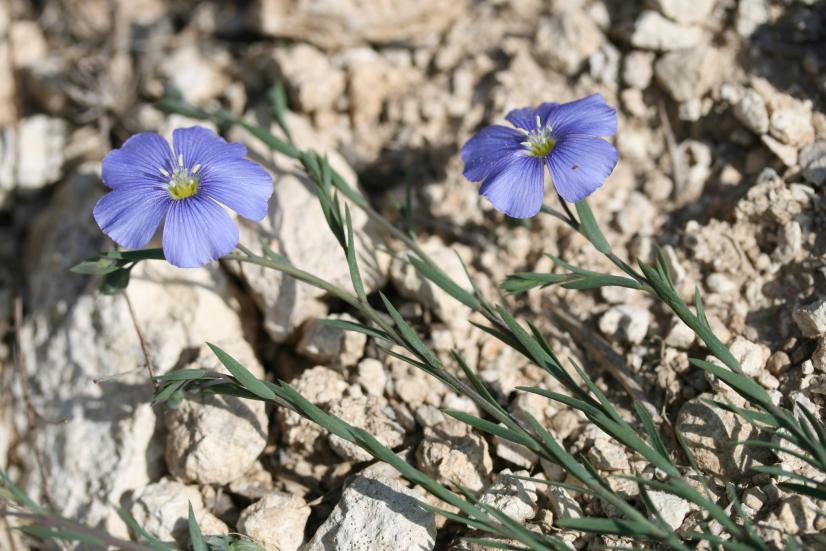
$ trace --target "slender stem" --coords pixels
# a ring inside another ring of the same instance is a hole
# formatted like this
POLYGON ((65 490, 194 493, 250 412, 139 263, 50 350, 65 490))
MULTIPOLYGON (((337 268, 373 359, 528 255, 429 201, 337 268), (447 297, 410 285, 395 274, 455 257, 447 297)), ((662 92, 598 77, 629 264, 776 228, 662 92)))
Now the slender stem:
POLYGON ((577 221, 567 202, 563 199, 561 195, 557 191, 557 196, 562 207, 564 211, 567 216, 567 223, 575 230, 579 231, 580 225, 577 221))

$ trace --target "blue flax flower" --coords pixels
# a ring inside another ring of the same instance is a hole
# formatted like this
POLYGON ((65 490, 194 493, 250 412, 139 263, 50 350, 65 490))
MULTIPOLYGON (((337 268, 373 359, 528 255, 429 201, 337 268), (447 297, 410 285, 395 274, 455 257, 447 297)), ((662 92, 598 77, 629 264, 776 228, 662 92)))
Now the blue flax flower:
POLYGON ((229 143, 206 128, 196 126, 174 130, 172 149, 164 138, 154 133, 139 133, 129 138, 121 147, 108 153, 102 163, 102 180, 112 191, 100 199, 93 210, 94 217, 103 232, 124 248, 146 247, 164 218, 163 249, 168 262, 179 267, 199 267, 234 250, 239 240, 238 229, 224 206, 251 220, 261 220, 266 216, 273 185, 270 175, 259 165, 244 158, 247 152, 243 144, 229 143))
POLYGON ((469 181, 482 182, 479 193, 489 199, 495 208, 514 218, 526 218, 536 215, 542 206, 544 195, 544 167, 547 167, 556 190, 563 199, 573 203, 582 200, 602 185, 617 163, 618 155, 614 146, 600 137, 615 135, 617 129, 616 112, 598 93, 569 103, 544 103, 536 108, 522 108, 511 111, 505 118, 516 128, 494 125, 483 128, 462 147, 461 156, 465 164, 463 174, 469 181))

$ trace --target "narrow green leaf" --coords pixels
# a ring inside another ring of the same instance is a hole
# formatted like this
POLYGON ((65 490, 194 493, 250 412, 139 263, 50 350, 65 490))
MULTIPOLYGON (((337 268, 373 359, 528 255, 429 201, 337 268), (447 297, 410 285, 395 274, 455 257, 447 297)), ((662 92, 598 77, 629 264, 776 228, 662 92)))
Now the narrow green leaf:
POLYGON ((56 540, 70 542, 76 542, 96 548, 105 549, 109 547, 99 538, 91 534, 69 529, 62 529, 37 525, 28 525, 17 528, 22 532, 47 542, 56 540))
POLYGON ((0 468, 0 482, 9 492, 17 504, 21 505, 30 511, 37 514, 45 514, 46 511, 38 504, 29 497, 28 494, 21 489, 15 484, 4 470, 0 468))
POLYGON ((461 537, 460 540, 466 543, 492 549, 501 549, 515 551, 523 551, 531 549, 529 548, 516 546, 488 538, 466 537, 461 537))
POLYGON ((705 327, 710 329, 710 325, 706 316, 705 311, 703 304, 702 298, 699 287, 695 287, 694 298, 696 314, 697 318, 705 327))
POLYGON ((439 268, 428 263, 412 255, 406 259, 421 275, 438 286, 452 297, 473 310, 477 310, 481 308, 479 300, 470 292, 461 287, 439 268))
POLYGON ((200 529, 198 525, 190 502, 188 505, 188 527, 191 546, 192 544, 192 551, 207 551, 207 547, 205 543, 200 529))
POLYGON ((580 276, 569 281, 563 282, 561 286, 566 289, 583 290, 592 289, 611 286, 622 287, 638 290, 642 288, 638 282, 632 279, 624 277, 605 274, 596 274, 598 275, 580 276))
POLYGON ((449 520, 466 525, 477 530, 489 532, 494 532, 496 528, 487 523, 468 518, 459 514, 453 513, 432 505, 424 501, 419 500, 419 505, 424 509, 435 514, 442 516, 449 520))
POLYGON ((130 269, 117 269, 106 274, 103 279, 100 289, 101 292, 106 295, 112 295, 120 293, 128 286, 130 278, 130 269))
POLYGON ((826 500, 826 485, 822 485, 815 487, 797 483, 787 482, 782 482, 777 485, 782 489, 791 492, 811 497, 820 500, 826 500))
POLYGON ((146 543, 155 551, 175 551, 173 547, 161 541, 147 532, 143 527, 139 525, 132 515, 125 508, 117 508, 117 512, 122 521, 125 523, 134 536, 137 541, 141 541, 146 543))
POLYGON ((352 283, 357 296, 363 301, 367 300, 365 291, 360 271, 358 265, 354 235, 350 210, 348 205, 345 205, 345 222, 347 234, 346 247, 346 255, 352 283))
POLYGON ((532 451, 536 453, 542 454, 542 450, 533 439, 523 433, 518 433, 498 424, 482 419, 462 411, 450 410, 444 410, 445 414, 490 435, 497 436, 514 443, 524 446, 532 451))
POLYGON ((556 521, 556 525, 561 528, 575 530, 592 533, 607 534, 659 539, 662 534, 652 531, 650 525, 625 519, 613 518, 581 517, 583 518, 570 518, 560 519, 556 521))
POLYGON ((383 293, 380 292, 380 297, 390 315, 404 340, 421 359, 427 364, 433 367, 440 367, 441 363, 432 351, 427 347, 383 293))
POLYGON ((500 286, 505 291, 512 294, 524 292, 537 287, 546 287, 553 284, 563 283, 571 280, 577 276, 574 274, 550 274, 534 272, 519 272, 507 276, 500 286))
POLYGON ((764 388, 748 377, 737 373, 713 363, 693 358, 688 361, 693 365, 707 371, 722 380, 740 395, 752 402, 759 404, 766 409, 770 410, 773 406, 770 398, 764 388))
POLYGON ((162 248, 148 248, 146 249, 140 249, 125 251, 113 251, 101 253, 101 257, 118 260, 122 260, 132 262, 136 262, 146 260, 166 260, 162 248))
POLYGON ((581 231, 585 236, 594 246, 597 250, 604 254, 610 254, 611 248, 607 240, 601 231, 594 215, 587 202, 587 200, 583 199, 575 204, 576 209, 580 220, 580 227, 581 231))
POLYGON ((216 355, 221 362, 239 382, 245 388, 254 394, 266 400, 275 398, 275 393, 263 382, 258 379, 242 365, 228 354, 215 345, 208 343, 207 344, 216 355))
POLYGON ((484 384, 475 374, 467 364, 462 356, 455 350, 450 353, 456 362, 457 362, 467 378, 476 390, 485 400, 498 409, 503 412, 505 412, 504 408, 499 404, 484 384))
POLYGON ((670 458, 670 454, 666 448, 658 430, 649 412, 638 400, 634 400, 633 405, 638 417, 641 421, 644 429, 655 449, 665 458, 670 458))
POLYGON ((370 327, 362 324, 339 319, 331 319, 326 318, 317 320, 317 324, 321 325, 349 331, 361 333, 374 338, 386 341, 391 342, 391 338, 382 330, 370 327))
POLYGON ((270 149, 281 153, 290 158, 300 158, 301 152, 296 147, 275 136, 268 130, 239 118, 233 117, 230 122, 237 124, 246 130, 270 149))
POLYGON ((168 400, 185 385, 189 381, 183 380, 172 381, 160 387, 155 394, 152 401, 155 404, 163 403, 168 400))
POLYGON ((119 263, 113 259, 101 257, 94 257, 77 264, 70 268, 70 271, 74 273, 86 275, 105 275, 120 269, 119 263))
POLYGON ((204 369, 178 369, 159 376, 155 376, 154 380, 163 382, 166 381, 184 381, 200 379, 209 372, 204 369))
POLYGON ((270 90, 268 95, 272 107, 276 122, 291 143, 293 140, 286 120, 287 102, 287 96, 285 88, 282 82, 277 82, 270 90))

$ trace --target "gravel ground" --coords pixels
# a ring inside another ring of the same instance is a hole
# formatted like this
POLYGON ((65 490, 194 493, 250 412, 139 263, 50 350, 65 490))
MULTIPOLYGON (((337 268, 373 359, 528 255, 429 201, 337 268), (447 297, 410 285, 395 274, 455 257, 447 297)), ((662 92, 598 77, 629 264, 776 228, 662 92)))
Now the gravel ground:
MULTIPOLYGON (((458 542, 462 529, 415 507, 424 494, 378 464, 365 467, 365 453, 292 413, 227 396, 186 400, 175 410, 151 405, 142 338, 159 373, 182 367, 219 368, 204 342, 217 342, 260 377, 285 378, 313 403, 365 429, 440 481, 458 481, 534 529, 556 533, 554 519, 606 514, 603 505, 583 495, 517 480, 512 473, 563 479, 560 468, 445 418, 441 408, 475 411, 475 405, 378 349, 361 334, 344 334, 316 321, 329 316, 352 319, 346 306, 277 274, 222 263, 185 271, 152 262, 138 268, 126 295, 101 296, 96 282, 66 271, 76 262, 112 246, 95 226, 90 210, 102 193, 100 159, 135 131, 166 133, 194 122, 152 107, 170 85, 195 105, 219 104, 248 120, 264 121, 270 87, 283 82, 290 98, 288 120, 297 144, 327 152, 332 165, 366 192, 376 208, 402 223, 397 208, 410 191, 413 225, 424 248, 451 276, 465 277, 457 252, 484 293, 495 298, 500 281, 515 271, 553 271, 547 252, 581 267, 610 272, 611 265, 557 220, 541 216, 522 222, 504 219, 462 177, 459 147, 481 126, 501 120, 508 109, 600 93, 618 110, 620 163, 590 203, 615 251, 629 261, 651 260, 661 246, 680 294, 690 301, 697 286, 703 293, 711 326, 742 364, 784 407, 808 406, 822 416, 826 392, 826 297, 823 188, 826 181, 826 3, 820 1, 718 0, 511 0, 264 0, 237 2, 137 0, 0 1, 0 330, 6 336, 0 344, 0 466, 41 502, 70 517, 129 536, 114 507, 123 505, 154 536, 185 541, 188 500, 206 534, 242 532, 271 550, 388 549, 477 549, 458 542)), ((502 300, 547 335, 559 356, 577 358, 623 413, 632 411, 611 367, 625 365, 662 418, 664 434, 682 433, 722 505, 729 503, 722 484, 730 480, 766 542, 826 531, 814 500, 780 490, 775 479, 749 470, 764 462, 805 473, 795 457, 770 457, 731 443, 752 435, 741 418, 706 405, 706 398, 745 403, 687 361, 706 354, 689 329, 644 294, 609 287, 598 292, 549 289, 502 300)), ((537 416, 571 451, 583 454, 604 474, 644 474, 652 468, 561 404, 513 392, 518 385, 560 386, 545 373, 467 322, 468 312, 385 251, 399 248, 358 212, 353 213, 369 290, 384 290, 447 363, 456 347, 504 403, 537 416)), ((273 156, 236 127, 228 137, 245 142, 274 175, 275 194, 263 225, 242 225, 242 242, 254 245, 263 237, 295 264, 340 284, 350 281, 346 264, 310 188, 295 164, 273 156)), ((654 494, 674 529, 690 529, 700 514, 678 497, 654 494)), ((595 548, 617 540, 562 532, 577 547, 595 548)), ((615 490, 633 498, 637 486, 614 477, 615 490)), ((19 537, 0 531, 0 548, 19 537)))

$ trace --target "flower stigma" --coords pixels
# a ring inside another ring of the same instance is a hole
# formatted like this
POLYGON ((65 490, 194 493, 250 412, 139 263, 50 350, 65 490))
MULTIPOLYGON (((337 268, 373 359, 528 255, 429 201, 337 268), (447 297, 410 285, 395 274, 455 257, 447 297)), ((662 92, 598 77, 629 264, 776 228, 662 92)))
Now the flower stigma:
POLYGON ((528 156, 537 157, 544 157, 548 155, 556 144, 556 140, 551 137, 552 130, 550 125, 542 126, 540 118, 537 114, 536 121, 536 128, 530 131, 519 129, 527 137, 521 144, 526 148, 528 156))

